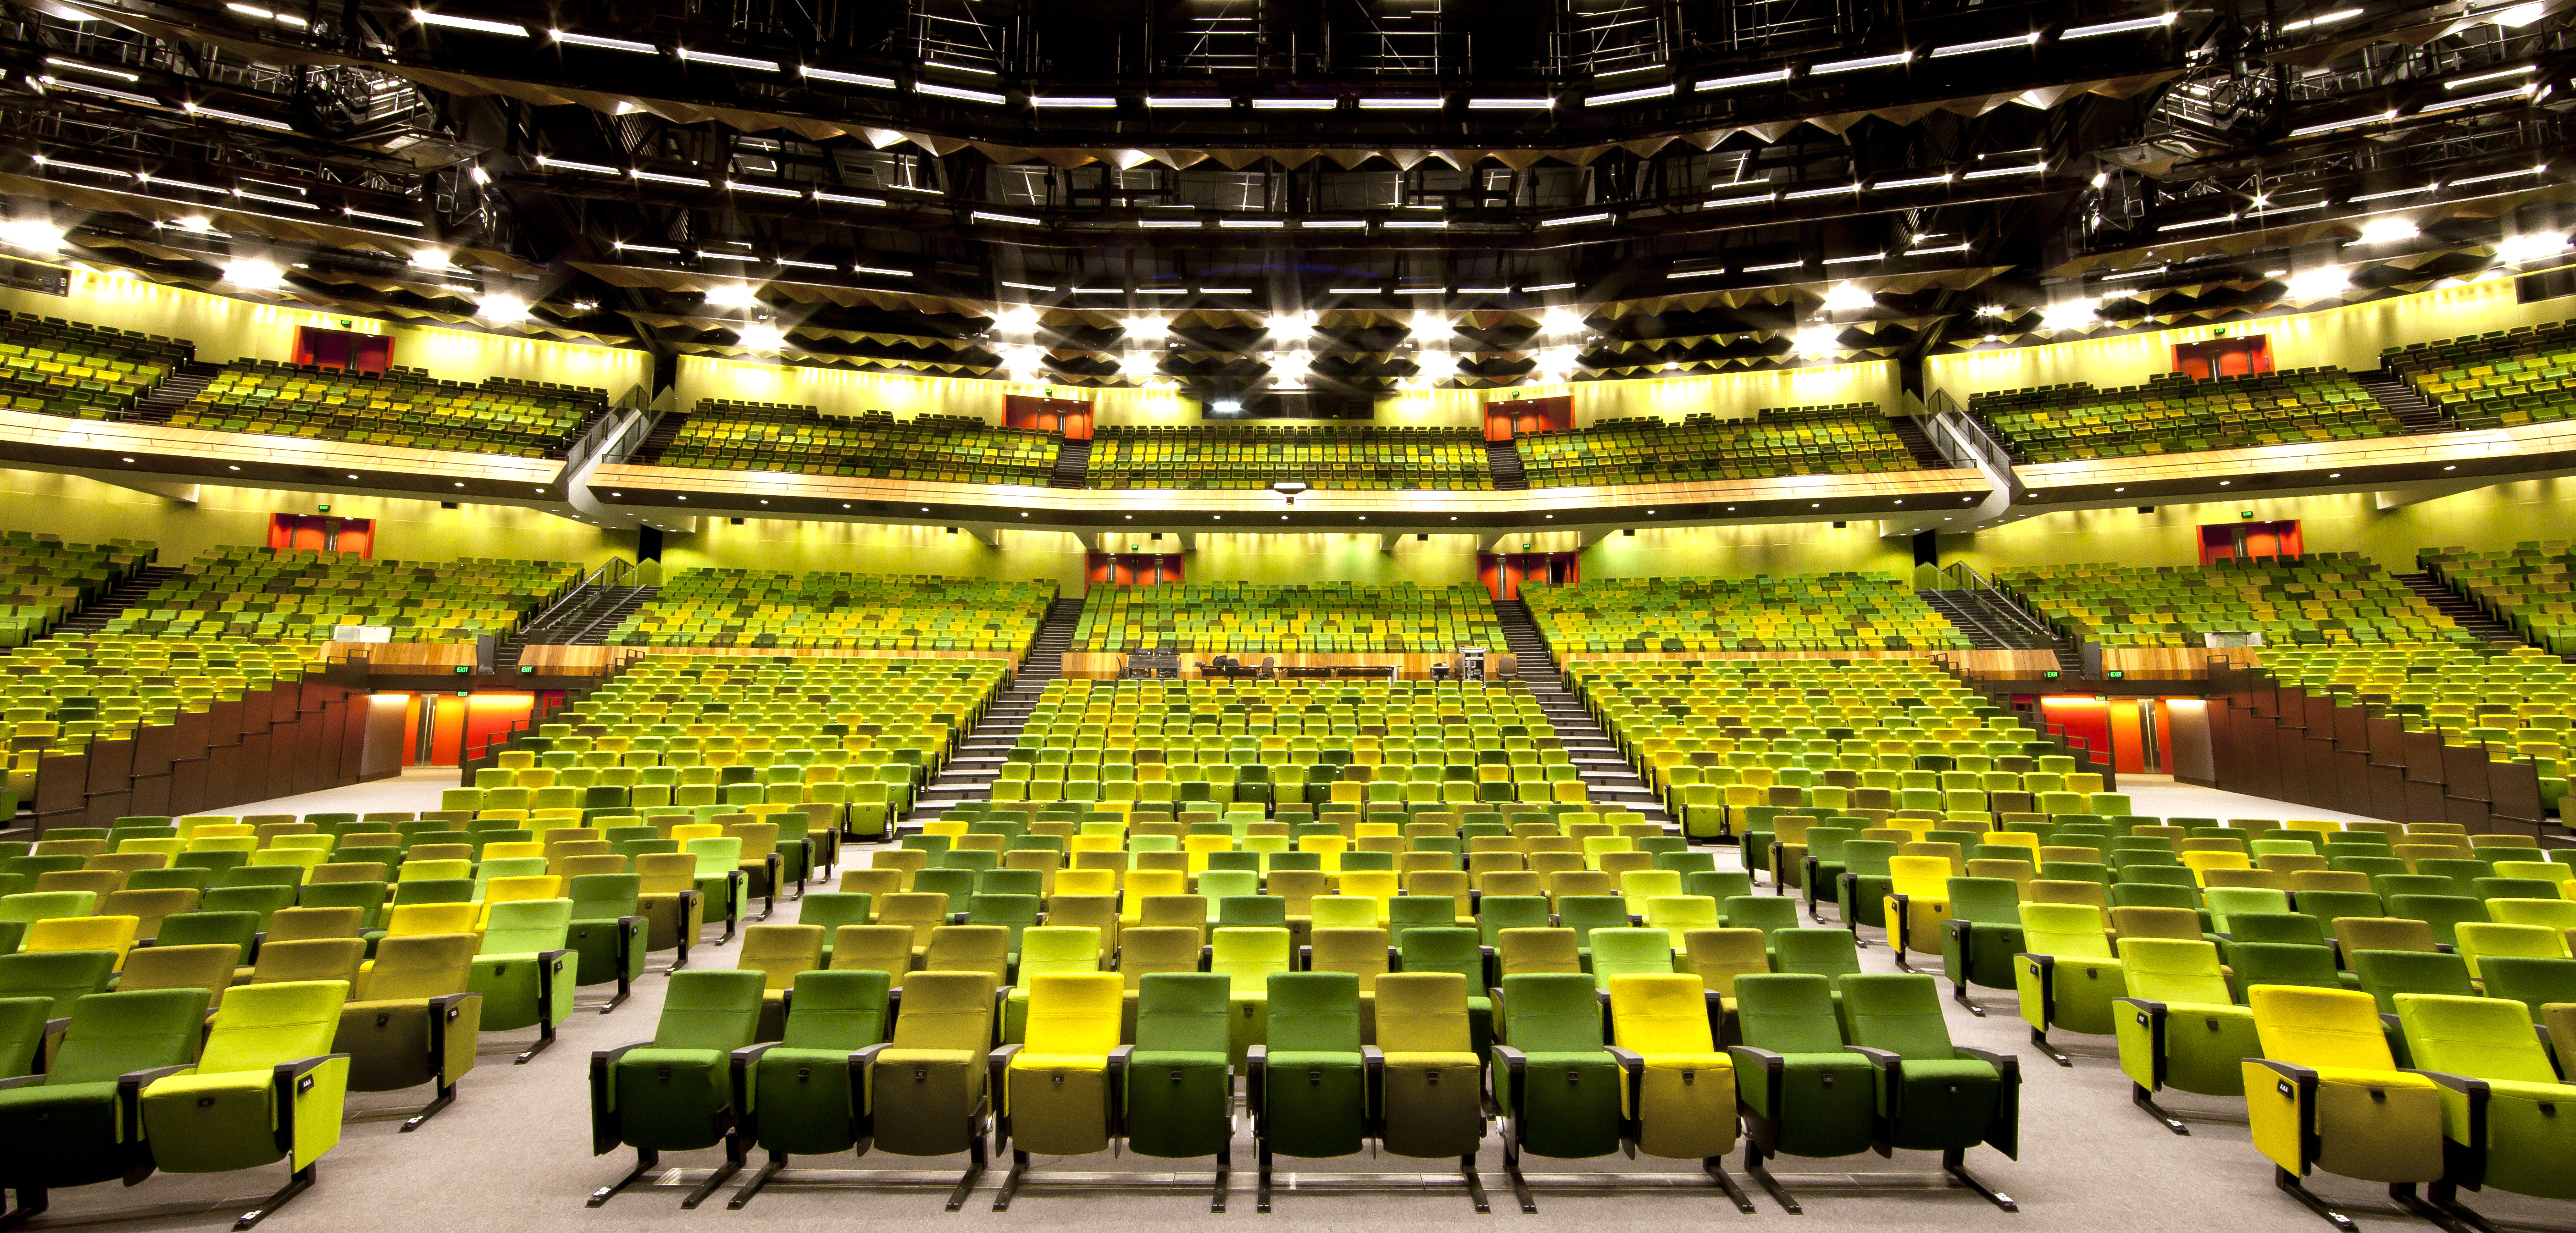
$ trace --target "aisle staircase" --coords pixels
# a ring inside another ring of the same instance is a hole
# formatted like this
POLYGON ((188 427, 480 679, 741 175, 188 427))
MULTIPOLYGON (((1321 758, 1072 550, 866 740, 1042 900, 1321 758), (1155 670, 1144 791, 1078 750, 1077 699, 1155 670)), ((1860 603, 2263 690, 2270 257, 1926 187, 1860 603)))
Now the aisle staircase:
POLYGON ((2459 424, 2393 371, 2384 368, 2356 373, 2358 383, 2403 424, 2407 433, 2418 434, 2457 430, 2459 424))
POLYGON ((905 821, 917 823, 935 818, 953 805, 989 799, 992 784, 1046 685, 1061 677, 1062 656, 1069 647, 1084 605, 1080 596, 1054 600, 1009 688, 997 696, 939 774, 917 794, 913 811, 905 821))
POLYGON ((1623 806, 1649 820, 1672 823, 1660 798, 1638 775, 1586 710, 1566 691, 1561 673, 1521 600, 1500 600, 1493 605, 1510 651, 1516 658, 1518 676, 1546 716, 1558 740, 1568 752, 1594 804, 1623 806))
POLYGON ((58 637, 75 637, 96 634, 112 619, 143 599, 153 590, 180 572, 179 567, 151 565, 141 568, 85 608, 67 618, 52 633, 58 637))
POLYGON ((166 379, 135 403, 125 417, 128 421, 166 425, 177 410, 190 402, 222 371, 221 366, 189 360, 183 363, 166 379))
POLYGON ((625 460, 633 465, 655 465, 689 418, 688 413, 680 411, 670 411, 662 414, 655 421, 652 429, 625 460))
POLYGON ((2463 630, 2492 644, 2515 646, 2523 645, 2524 641, 2511 626, 2495 619, 2475 603, 2434 578, 2429 572, 2393 575, 2444 616, 2450 618, 2463 630))
POLYGON ((1927 470, 1947 470, 1958 466, 1946 457, 1925 431, 1919 418, 1911 416, 1901 416, 1888 419, 1889 426, 1896 436, 1903 442, 1916 465, 1927 470))
POLYGON ((1084 489, 1088 458, 1092 448, 1091 439, 1079 439, 1066 439, 1061 442, 1049 481, 1049 487, 1057 489, 1084 489))
POLYGON ((1494 490, 1515 491, 1527 489, 1526 476, 1521 459, 1514 445, 1508 441, 1489 441, 1484 443, 1494 490))

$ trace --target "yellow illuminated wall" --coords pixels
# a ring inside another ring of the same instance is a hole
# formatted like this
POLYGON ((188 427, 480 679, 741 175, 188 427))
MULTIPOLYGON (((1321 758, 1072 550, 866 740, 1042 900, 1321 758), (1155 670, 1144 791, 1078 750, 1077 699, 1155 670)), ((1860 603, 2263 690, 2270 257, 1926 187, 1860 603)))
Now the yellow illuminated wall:
POLYGON ((2518 305, 2513 278, 2503 277, 2316 312, 2026 347, 1929 356, 1924 363, 1926 389, 1946 390, 1962 403, 1973 393, 2079 382, 2103 388, 2138 384, 2173 370, 2172 346, 2220 337, 2268 336, 2277 369, 2331 366, 2355 371, 2377 368, 2383 348, 2564 319, 2576 310, 2576 300, 2558 299, 2518 305))
MULTIPOLYGON (((925 414, 963 415, 999 423, 1007 395, 1088 400, 1094 404, 1094 426, 1191 426, 1203 424, 1196 401, 1175 390, 1084 387, 952 378, 857 373, 834 369, 683 355, 679 361, 674 404, 685 409, 711 397, 812 406, 829 415, 857 415, 873 409, 906 419, 925 414)), ((1865 402, 1895 415, 1902 401, 1892 360, 1808 368, 1684 377, 1471 389, 1400 390, 1378 401, 1374 423, 1384 426, 1482 428, 1486 402, 1572 396, 1577 427, 1612 417, 1655 416, 1676 420, 1697 412, 1746 417, 1761 409, 1865 402)), ((1310 426, 1341 421, 1264 419, 1260 426, 1310 426)))
POLYGON ((651 357, 637 350, 491 334, 426 325, 384 322, 332 311, 256 303, 128 278, 112 277, 73 270, 69 297, 54 297, 21 290, 0 289, 0 307, 96 325, 135 330, 194 342, 200 361, 222 364, 240 358, 291 361, 296 327, 307 326, 392 337, 394 364, 428 369, 434 377, 475 383, 492 376, 583 385, 603 389, 612 400, 650 380, 651 357))
POLYGON ((457 510, 442 509, 439 502, 339 493, 200 486, 198 504, 186 507, 162 496, 70 475, 0 468, 0 527, 58 534, 68 541, 93 543, 118 538, 154 541, 165 564, 181 562, 214 545, 265 545, 271 514, 313 514, 326 503, 334 516, 375 519, 374 556, 381 559, 444 561, 477 556, 580 561, 594 567, 614 554, 632 558, 635 538, 522 507, 463 504, 457 510))
POLYGON ((1985 572, 2014 566, 2115 561, 2129 565, 2191 565, 2198 561, 2197 526, 2236 522, 2249 510, 2256 521, 2299 520, 2303 547, 2310 552, 2359 552, 2389 569, 2413 573, 2417 550, 2428 547, 2508 548, 2525 540, 2576 539, 2576 480, 2560 478, 2492 486, 2382 511, 2371 493, 2160 506, 2147 515, 2132 507, 2039 515, 1969 536, 1942 536, 1942 561, 1961 560, 1985 572))
POLYGON ((1779 575, 1847 571, 1875 571, 1905 574, 1913 568, 1909 540, 1881 538, 1876 521, 1853 521, 1839 531, 1826 522, 1677 529, 1640 527, 1633 536, 1614 532, 1582 552, 1580 562, 1582 578, 1779 575))

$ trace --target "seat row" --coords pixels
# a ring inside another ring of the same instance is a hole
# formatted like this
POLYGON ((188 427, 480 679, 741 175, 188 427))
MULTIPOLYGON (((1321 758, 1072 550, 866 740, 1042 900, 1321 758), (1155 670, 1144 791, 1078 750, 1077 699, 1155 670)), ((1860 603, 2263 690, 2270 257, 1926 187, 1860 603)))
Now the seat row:
POLYGON ((1046 1183, 1031 1156, 1089 1156, 1117 1148, 1160 1159, 1214 1157, 1212 1211, 1226 1206, 1240 1082, 1258 1155, 1256 1208, 1271 1209, 1275 1157, 1330 1159, 1369 1150, 1458 1162, 1462 1187, 1480 1211, 1488 1207, 1476 1160, 1489 1131, 1487 1099, 1501 1110, 1502 1165, 1525 1212, 1538 1210, 1522 1156, 1586 1159, 1626 1152, 1694 1161, 1743 1212, 1755 1210, 1720 1158, 1747 1141, 1746 1170, 1791 1212, 1797 1203, 1761 1166, 1767 1154, 1846 1155, 1876 1147, 1939 1151, 1950 1173, 2010 1209, 1963 1168, 1965 1150, 1984 1143, 2017 1154, 2018 1071, 2010 1058, 1952 1045, 1928 977, 1847 976, 1838 1008, 1821 977, 1755 975, 1737 981, 1773 998, 1778 1013, 1746 1021, 1748 1043, 1723 1051, 1712 1028, 1711 993, 1698 977, 1671 972, 1617 975, 1603 989, 1582 972, 1511 974, 1488 991, 1464 971, 1271 971, 1257 978, 1221 971, 1044 971, 1007 990, 987 971, 916 970, 897 975, 835 962, 827 969, 681 973, 653 1041, 593 1055, 593 1151, 637 1150, 637 1168, 591 1196, 595 1207, 658 1167, 660 1153, 724 1146, 727 1164, 683 1202, 692 1207, 725 1183, 756 1148, 769 1158, 728 1203, 739 1209, 795 1155, 883 1152, 916 1158, 966 1153, 972 1162, 947 1203, 961 1208, 997 1148, 1013 1152, 993 1207, 1006 1211, 1023 1185, 1046 1183), (1235 1049, 1236 999, 1251 996, 1264 1010, 1261 1040, 1235 1049), (1488 998, 1515 1008, 1480 1049, 1473 1003, 1488 998), (1847 1078, 1831 1101, 1800 1100, 1788 1086, 1847 1078), (997 1026, 1017 996, 1022 1039, 1002 1044, 997 1026))

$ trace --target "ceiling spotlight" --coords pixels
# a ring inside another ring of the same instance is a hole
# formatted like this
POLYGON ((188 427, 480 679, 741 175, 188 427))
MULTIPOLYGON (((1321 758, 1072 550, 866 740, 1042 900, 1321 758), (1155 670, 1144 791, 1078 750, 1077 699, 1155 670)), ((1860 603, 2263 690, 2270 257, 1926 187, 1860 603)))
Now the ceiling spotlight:
POLYGON ((2289 278, 2286 285, 2288 298, 2299 301, 2306 301, 2340 296, 2351 288, 2349 273, 2342 268, 2329 266, 2299 272, 2289 278))
POLYGON ((2384 216, 2372 219, 2363 225, 2359 232, 2358 242, 2366 244, 2390 243, 2415 238, 2421 234, 2417 224, 2402 217, 2384 216))
POLYGON ((20 218, 0 222, 0 244, 50 257, 60 250, 65 232, 45 218, 20 218))
POLYGON ((1839 332, 1830 327, 1821 325, 1802 330, 1792 337, 1793 349, 1796 354, 1819 358, 1840 351, 1839 332))
POLYGON ((476 307, 476 316, 484 320, 496 323, 520 322, 528 317, 530 305, 522 298, 506 291, 485 297, 476 307))
POLYGON ((764 322, 754 322, 743 327, 738 333, 740 344, 750 350, 765 353, 775 353, 781 350, 785 343, 784 333, 775 324, 764 322))
POLYGON ((1853 283, 1847 281, 1838 284, 1828 291, 1822 302, 1822 310, 1829 312, 1849 311, 1869 309, 1875 306, 1875 296, 1870 292, 1858 287, 1853 283))
POLYGON ((224 280, 242 289, 255 290, 268 290, 283 286, 283 272, 277 265, 267 259, 254 257, 236 260, 224 266, 224 280))
POLYGON ((2048 307, 2043 313, 2041 327, 2052 331, 2087 328, 2099 322, 2097 303, 2082 301, 2067 301, 2048 307))
POLYGON ((718 284, 704 292, 704 303, 713 306, 735 308, 749 308, 758 306, 760 302, 751 285, 739 283, 718 284))
POLYGON ((2497 246, 2496 260, 2501 263, 2515 264, 2551 257, 2565 251, 2569 246, 2568 237, 2563 233, 2539 232, 2513 236, 2504 239, 2497 246))
POLYGON ((1169 332, 1169 322, 1164 318, 1152 315, 1142 315, 1124 319, 1123 326, 1126 337, 1135 340, 1151 340, 1165 338, 1169 332))
POLYGON ((1307 314, 1293 312, 1276 314, 1267 319, 1267 332, 1273 340, 1283 342, 1301 341, 1312 337, 1314 330, 1314 322, 1307 314))

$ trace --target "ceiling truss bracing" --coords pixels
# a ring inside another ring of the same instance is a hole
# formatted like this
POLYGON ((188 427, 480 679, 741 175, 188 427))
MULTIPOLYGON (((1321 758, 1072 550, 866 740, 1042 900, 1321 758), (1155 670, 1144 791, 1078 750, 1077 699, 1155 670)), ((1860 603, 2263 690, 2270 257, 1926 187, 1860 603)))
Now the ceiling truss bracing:
POLYGON ((1572 364, 1578 376, 1796 362, 1791 334, 1853 354, 1904 354, 2028 334, 2038 310, 2066 296, 2255 313, 2285 302, 2275 272, 2296 261, 2387 262, 2382 287, 2475 258, 2481 244, 2556 226, 2564 170, 2499 181, 2568 147, 2569 0, 2543 0, 2514 27, 2437 8, 2370 13, 2313 29, 2279 6, 2232 3, 2158 23, 2158 6, 1878 5, 1855 0, 821 0, 562 4, 539 27, 506 6, 437 8, 521 34, 415 22, 408 6, 366 1, 281 22, 201 0, 127 11, 106 0, 50 0, 0 23, 0 116, 22 136, 0 176, 99 245, 88 257, 220 290, 225 263, 252 249, 300 257, 292 284, 341 306, 475 320, 476 299, 505 291, 536 306, 527 320, 485 325, 725 352, 772 326, 809 359, 977 374, 1044 340, 1046 371, 1080 380, 1134 380, 1120 316, 1181 314, 1219 323, 1149 362, 1163 376, 1261 361, 1260 314, 1301 311, 1344 331, 1338 371, 1363 384, 1419 374, 1424 350, 1452 352, 1471 383, 1572 364), (2423 251, 2350 245, 2364 221, 2403 207, 2423 251), (1017 345, 993 329, 1017 304, 1043 311, 1048 336, 1017 345), (1547 309, 1588 317, 1579 329, 1534 332, 1547 309), (1104 105, 1061 111, 1031 101, 1090 92, 1104 105), (1456 331, 1388 330, 1426 310, 1456 331), (421 273, 424 250, 468 268, 421 273))

